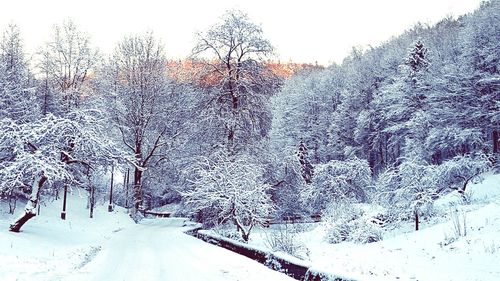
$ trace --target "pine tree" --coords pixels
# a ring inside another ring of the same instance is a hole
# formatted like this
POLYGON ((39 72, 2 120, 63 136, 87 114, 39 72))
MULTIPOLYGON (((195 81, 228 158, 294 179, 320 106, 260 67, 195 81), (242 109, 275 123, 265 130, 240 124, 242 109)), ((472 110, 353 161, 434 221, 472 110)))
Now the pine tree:
POLYGON ((402 156, 422 158, 423 143, 431 126, 427 97, 431 89, 430 80, 428 52, 420 40, 418 40, 408 55, 403 64, 399 66, 399 72, 394 80, 394 83, 386 85, 381 89, 382 93, 382 100, 378 103, 385 109, 384 116, 387 126, 384 131, 389 134, 388 146, 395 150, 395 158, 398 159, 402 156))
POLYGON ((308 158, 308 149, 304 142, 301 140, 299 144, 298 152, 298 156, 301 167, 301 173, 304 180, 308 184, 312 182, 313 172, 314 174, 313 167, 308 158))
POLYGON ((428 52, 427 48, 423 45, 422 41, 420 39, 415 43, 414 47, 411 52, 407 62, 411 70, 411 74, 409 75, 415 75, 421 71, 425 70, 429 67, 429 63, 427 59, 428 52))

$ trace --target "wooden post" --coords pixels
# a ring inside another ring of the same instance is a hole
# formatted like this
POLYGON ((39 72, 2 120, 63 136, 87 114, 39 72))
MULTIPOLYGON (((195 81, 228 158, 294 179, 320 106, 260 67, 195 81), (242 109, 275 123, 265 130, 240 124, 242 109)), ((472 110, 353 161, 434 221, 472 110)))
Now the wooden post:
POLYGON ((129 172, 130 172, 129 168, 127 169, 126 178, 125 189, 126 193, 125 198, 125 208, 128 208, 129 189, 129 172))
POLYGON ((112 195, 113 197, 113 190, 114 172, 114 164, 112 165, 111 174, 110 192, 109 199, 108 212, 112 212, 113 210, 112 195))
POLYGON ((93 218, 93 214, 95 202, 95 188, 92 183, 92 179, 90 171, 90 168, 88 168, 87 171, 87 177, 89 185, 89 206, 90 212, 89 217, 92 218, 93 218))
POLYGON ((419 229, 419 217, 418 212, 419 211, 415 210, 415 230, 418 231, 419 229))
POLYGON ((63 208, 61 214, 61 219, 64 220, 66 219, 66 210, 67 194, 67 183, 65 183, 64 187, 63 204, 63 208))
POLYGON ((89 213, 90 218, 93 218, 94 202, 95 204, 94 193, 94 188, 92 184, 90 186, 90 199, 89 197, 90 205, 89 203, 90 207, 90 215, 89 213))

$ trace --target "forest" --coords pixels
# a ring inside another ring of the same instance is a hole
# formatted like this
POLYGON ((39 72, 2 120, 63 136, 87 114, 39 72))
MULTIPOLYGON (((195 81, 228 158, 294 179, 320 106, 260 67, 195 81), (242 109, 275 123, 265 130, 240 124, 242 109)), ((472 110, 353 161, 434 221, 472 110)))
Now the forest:
MULTIPOLYGON (((448 17, 433 25, 419 24, 375 47, 356 47, 342 63, 327 66, 280 63, 274 60, 276 51, 261 27, 240 10, 228 10, 218 23, 195 35, 196 41, 189 58, 179 61, 169 59, 164 46, 151 32, 123 37, 111 54, 103 54, 93 47, 90 35, 69 20, 54 26, 52 37, 33 54, 24 53, 22 30, 13 23, 3 33, 0 44, 0 200, 7 202, 13 214, 18 202, 26 203, 25 214, 9 227, 16 232, 34 215, 41 202, 65 198, 67 192, 85 189, 90 213, 97 200, 109 200, 110 211, 115 206, 126 207, 137 223, 146 211, 173 203, 180 204, 177 215, 191 217, 207 226, 230 225, 247 242, 253 227, 275 221, 308 219, 353 211, 349 206, 356 203, 369 203, 384 210, 376 219, 386 224, 413 220, 417 231, 421 220, 434 215, 433 201, 453 191, 461 193, 465 201, 468 184, 479 181, 485 172, 499 169, 500 131, 500 0, 485 1, 475 12, 457 18, 448 17)), ((380 239, 372 226, 346 217, 345 223, 332 230, 330 241, 357 239, 369 242, 380 239), (362 237, 350 237, 355 229, 362 229, 362 237)), ((67 206, 61 204, 63 218, 67 206)))

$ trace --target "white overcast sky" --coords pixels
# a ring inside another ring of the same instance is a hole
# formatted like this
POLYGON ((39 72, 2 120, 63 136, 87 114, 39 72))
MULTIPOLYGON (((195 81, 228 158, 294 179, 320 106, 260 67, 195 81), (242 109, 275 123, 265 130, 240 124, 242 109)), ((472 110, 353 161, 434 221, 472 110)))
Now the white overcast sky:
POLYGON ((448 15, 456 16, 473 11, 479 6, 480 0, 287 0, 143 0, 87 0, 83 1, 65 0, 8 0, 3 2, 0 9, 0 29, 4 30, 10 21, 20 26, 27 53, 32 52, 50 38, 52 26, 69 18, 73 19, 80 28, 91 35, 93 45, 99 48, 102 53, 109 53, 123 36, 151 30, 164 42, 168 58, 182 58, 188 56, 194 44, 195 39, 194 32, 205 30, 217 21, 226 10, 236 8, 248 13, 252 21, 262 26, 265 35, 276 48, 280 59, 284 61, 307 62, 325 64, 340 62, 349 52, 353 46, 375 45, 403 32, 417 22, 434 23, 448 15))

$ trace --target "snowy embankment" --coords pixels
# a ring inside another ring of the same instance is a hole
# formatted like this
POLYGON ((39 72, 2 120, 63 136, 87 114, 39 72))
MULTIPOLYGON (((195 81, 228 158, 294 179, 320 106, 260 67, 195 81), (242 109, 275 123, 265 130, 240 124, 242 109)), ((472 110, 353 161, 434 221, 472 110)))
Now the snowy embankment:
POLYGON ((0 207, 0 280, 59 280, 68 273, 82 267, 97 254, 102 248, 103 243, 124 228, 132 226, 133 223, 123 209, 119 208, 111 214, 107 212, 106 206, 98 206, 94 211, 94 219, 89 219, 89 211, 86 207, 86 199, 76 194, 68 196, 67 211, 67 220, 61 220, 60 215, 62 204, 62 200, 47 202, 46 206, 42 205, 39 215, 31 220, 21 229, 21 233, 8 232, 9 225, 23 210, 24 205, 19 202, 14 215, 5 214, 8 208, 4 203, 0 207))
MULTIPOLYGON (((467 193, 471 200, 471 204, 465 204, 455 191, 435 202, 436 217, 429 221, 423 221, 421 231, 413 232, 413 222, 402 223, 398 229, 384 230, 384 240, 375 243, 361 244, 350 242, 331 244, 324 242, 325 228, 322 224, 307 231, 298 234, 299 238, 308 249, 309 260, 314 271, 339 274, 354 277, 359 280, 462 280, 500 280, 500 175, 489 175, 480 184, 470 184, 467 193), (452 213, 458 214, 455 218, 459 225, 453 223, 452 213), (461 229, 461 234, 456 232, 461 229)), ((271 230, 263 229, 254 233, 251 244, 266 248, 266 237, 271 230)))
MULTIPOLYGON (((293 280, 283 274, 273 271, 254 261, 213 245, 208 244, 183 233, 192 226, 184 219, 145 219, 139 224, 134 224, 123 209, 119 208, 113 213, 108 213, 106 204, 97 206, 93 219, 88 219, 88 211, 85 207, 86 200, 77 196, 69 196, 67 220, 63 221, 59 217, 62 201, 51 202, 41 209, 41 214, 28 222, 23 228, 21 233, 8 232, 8 226, 14 217, 5 213, 6 206, 1 206, 0 225, 0 281, 19 280, 204 280, 293 280)), ((20 213, 23 208, 18 208, 15 213, 20 213)))

